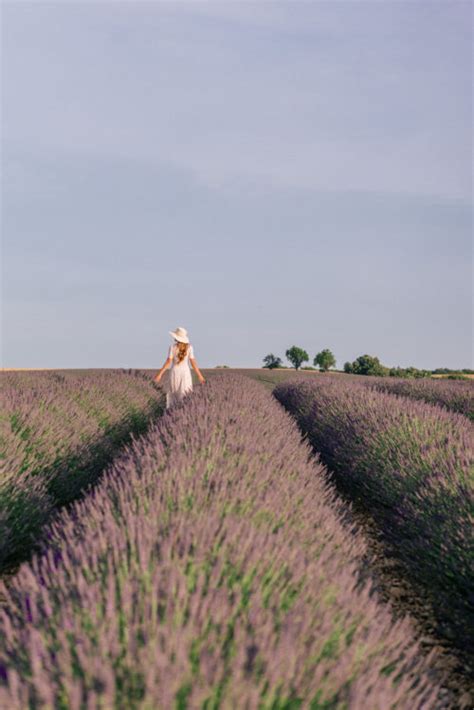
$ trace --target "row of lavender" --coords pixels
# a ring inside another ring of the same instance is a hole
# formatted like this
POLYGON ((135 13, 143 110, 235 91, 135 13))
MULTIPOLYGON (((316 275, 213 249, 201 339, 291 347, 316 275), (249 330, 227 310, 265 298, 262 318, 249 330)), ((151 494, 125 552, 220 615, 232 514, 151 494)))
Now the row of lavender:
POLYGON ((334 473, 336 483, 375 517, 391 550, 406 566, 407 571, 433 605, 440 631, 462 648, 474 650, 474 484, 473 475, 474 445, 472 424, 463 416, 426 403, 378 391, 358 383, 337 378, 318 378, 312 381, 282 383, 273 390, 275 397, 292 413, 323 461, 334 473))
POLYGON ((344 510, 326 480, 324 467, 313 459, 309 445, 302 441, 296 424, 265 388, 245 377, 229 373, 215 376, 168 412, 112 464, 90 495, 74 505, 51 526, 45 554, 22 566, 6 592, 7 605, 0 618, 0 708, 62 708, 221 708, 404 708, 429 710, 439 706, 439 689, 429 668, 435 652, 423 660, 408 619, 393 621, 389 607, 382 604, 359 573, 366 547, 358 532, 343 525, 344 510))
POLYGON ((129 440, 130 435, 143 432, 148 422, 163 410, 162 393, 149 378, 129 375, 119 371, 99 372, 83 375, 53 372, 14 372, 0 375, 2 410, 0 422, 3 454, 0 463, 0 568, 18 559, 27 552, 37 539, 41 528, 57 506, 70 502, 89 484, 96 480, 104 466, 111 461, 119 446, 129 440))
POLYGON ((447 409, 462 414, 474 421, 474 382, 468 381, 445 380, 437 379, 414 379, 367 377, 361 377, 363 383, 382 391, 423 401, 433 405, 442 406, 447 409))
POLYGON ((440 379, 406 379, 343 374, 331 372, 323 373, 301 370, 292 372, 287 370, 249 369, 239 371, 269 386, 273 386, 289 380, 296 381, 310 381, 322 379, 333 379, 342 380, 347 382, 351 381, 393 394, 423 401, 433 405, 441 406, 449 410, 462 414, 474 421, 474 381, 460 381, 440 379))

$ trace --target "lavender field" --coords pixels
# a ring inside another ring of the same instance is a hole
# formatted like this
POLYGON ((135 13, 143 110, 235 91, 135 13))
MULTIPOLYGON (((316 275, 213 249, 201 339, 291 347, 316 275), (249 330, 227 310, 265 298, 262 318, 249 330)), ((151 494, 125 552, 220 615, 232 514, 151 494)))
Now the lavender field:
POLYGON ((460 648, 471 659, 472 588, 472 422, 455 407, 473 397, 470 383, 432 383, 430 405, 411 381, 403 391, 384 392, 369 378, 303 372, 252 370, 204 371, 207 381, 172 409, 163 413, 163 391, 152 382, 153 370, 3 374, 4 411, 2 440, 6 443, 0 482, 1 560, 26 560, 0 584, 0 708, 78 708, 131 708, 368 709, 471 708, 468 664, 461 687, 455 689, 439 661, 444 642, 460 648), (412 616, 396 616, 371 581, 369 541, 352 519, 351 500, 366 505, 390 548, 436 610, 438 643, 427 652, 412 616))
POLYGON ((451 411, 460 413, 474 421, 474 383, 462 381, 426 379, 422 378, 409 380, 398 378, 374 377, 362 378, 365 384, 380 391, 415 399, 446 408, 451 411))
POLYGON ((143 432, 149 422, 163 411, 163 397, 150 378, 118 371, 79 373, 58 371, 54 372, 11 372, 0 375, 0 390, 2 401, 1 424, 2 458, 0 462, 0 569, 9 563, 13 564, 32 547, 38 538, 41 528, 59 506, 74 500, 86 486, 94 482, 122 444, 130 440, 130 436, 143 432))
POLYGON ((301 428, 334 474, 339 485, 363 503, 375 517, 392 550, 405 564, 411 576, 425 589, 437 613, 440 632, 446 634, 462 647, 474 652, 474 468, 473 427, 468 419, 443 407, 429 405, 417 398, 395 397, 374 387, 369 388, 353 381, 320 378, 309 382, 287 382, 277 386, 273 394, 296 418, 301 428))

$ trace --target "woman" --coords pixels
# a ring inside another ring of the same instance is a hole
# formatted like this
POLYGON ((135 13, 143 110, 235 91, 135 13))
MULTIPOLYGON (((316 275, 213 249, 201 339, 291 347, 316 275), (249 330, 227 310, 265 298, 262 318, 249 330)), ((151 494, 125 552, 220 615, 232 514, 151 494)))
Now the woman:
POLYGON ((163 366, 154 379, 158 384, 166 370, 170 366, 170 377, 168 390, 166 393, 166 409, 170 408, 173 404, 179 401, 184 397, 186 393, 192 391, 193 387, 191 371, 189 366, 189 362, 195 371, 202 385, 205 381, 194 358, 193 346, 190 344, 186 328, 179 327, 174 331, 168 331, 174 338, 175 342, 170 345, 167 358, 163 366))

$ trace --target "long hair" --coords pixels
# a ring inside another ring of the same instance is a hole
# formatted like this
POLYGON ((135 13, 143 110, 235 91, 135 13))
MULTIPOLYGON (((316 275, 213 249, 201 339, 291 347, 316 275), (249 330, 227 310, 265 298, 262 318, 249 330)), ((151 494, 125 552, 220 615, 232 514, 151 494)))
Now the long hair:
POLYGON ((188 350, 189 344, 190 343, 185 343, 177 341, 177 364, 179 364, 185 357, 188 350))

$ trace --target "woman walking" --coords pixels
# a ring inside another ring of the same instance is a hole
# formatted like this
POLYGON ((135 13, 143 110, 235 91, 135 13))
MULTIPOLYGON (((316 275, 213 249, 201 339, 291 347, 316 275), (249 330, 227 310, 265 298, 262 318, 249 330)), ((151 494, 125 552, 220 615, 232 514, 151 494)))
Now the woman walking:
POLYGON ((166 409, 170 408, 173 404, 181 400, 188 392, 192 391, 193 387, 190 365, 192 366, 202 384, 206 381, 200 371, 194 356, 193 346, 190 342, 186 329, 182 327, 178 327, 175 331, 168 331, 174 337, 174 343, 171 344, 168 351, 168 356, 164 364, 153 380, 159 383, 164 373, 169 366, 170 372, 169 384, 166 394, 166 409))

